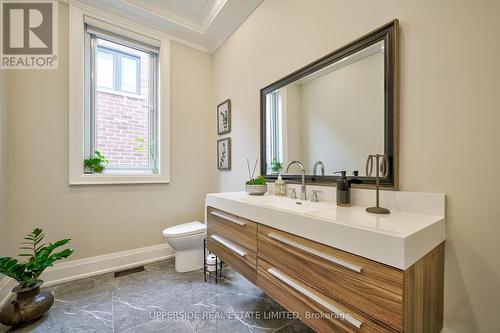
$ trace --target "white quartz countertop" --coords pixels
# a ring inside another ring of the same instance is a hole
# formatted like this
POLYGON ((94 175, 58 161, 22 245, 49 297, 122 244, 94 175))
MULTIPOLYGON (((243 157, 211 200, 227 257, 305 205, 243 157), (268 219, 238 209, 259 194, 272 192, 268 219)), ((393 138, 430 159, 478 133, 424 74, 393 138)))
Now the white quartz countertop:
POLYGON ((390 215, 380 215, 367 213, 364 206, 337 207, 335 203, 327 201, 319 202, 301 201, 273 195, 257 196, 250 196, 245 192, 209 193, 206 198, 206 205, 252 220, 259 223, 368 258, 403 270, 408 268, 439 244, 445 240, 445 221, 444 216, 436 216, 410 212, 399 211, 392 208, 390 215))

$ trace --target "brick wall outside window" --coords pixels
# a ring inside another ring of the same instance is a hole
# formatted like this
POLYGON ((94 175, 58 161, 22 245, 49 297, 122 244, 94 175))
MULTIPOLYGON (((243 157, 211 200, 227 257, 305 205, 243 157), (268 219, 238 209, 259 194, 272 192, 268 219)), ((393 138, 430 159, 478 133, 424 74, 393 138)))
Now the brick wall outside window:
POLYGON ((96 95, 95 115, 96 119, 96 150, 100 151, 109 161, 109 167, 120 166, 148 167, 149 163, 149 95, 148 87, 149 83, 149 54, 111 42, 99 40, 98 44, 132 55, 140 56, 140 95, 127 94, 117 91, 110 91, 97 88, 96 95))

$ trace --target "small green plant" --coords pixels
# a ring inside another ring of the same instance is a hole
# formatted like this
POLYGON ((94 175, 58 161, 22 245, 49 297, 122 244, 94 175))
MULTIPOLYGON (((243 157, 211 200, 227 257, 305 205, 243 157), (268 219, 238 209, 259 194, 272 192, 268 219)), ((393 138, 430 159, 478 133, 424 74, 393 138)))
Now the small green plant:
POLYGON ((266 185, 266 180, 264 176, 260 176, 253 178, 247 181, 246 180, 246 185, 266 185))
POLYGON ((271 170, 273 174, 279 174, 283 167, 283 163, 278 161, 275 157, 271 163, 271 170))
MULTIPOLYGON (((149 150, 150 160, 152 164, 152 172, 155 174, 159 173, 158 172, 158 161, 156 151, 157 149, 156 140, 152 140, 149 145, 149 150)), ((143 151, 147 148, 142 144, 146 141, 144 139, 140 137, 136 137, 134 142, 141 143, 141 145, 137 147, 134 147, 133 150, 138 151, 143 151)))
POLYGON ((99 173, 103 171, 105 167, 105 165, 109 163, 109 162, 99 151, 95 151, 95 153, 90 157, 84 160, 84 168, 92 173, 99 173))
POLYGON ((54 243, 44 244, 40 244, 44 237, 43 230, 38 227, 24 238, 25 241, 21 243, 20 249, 30 251, 19 254, 22 257, 30 257, 24 262, 20 262, 10 257, 0 257, 0 273, 16 280, 22 288, 29 287, 37 283, 42 272, 47 268, 53 265, 54 262, 70 256, 74 251, 69 248, 56 253, 51 253, 57 248, 63 246, 71 240, 67 239, 60 240, 54 243))
POLYGON ((249 179, 250 180, 246 181, 246 185, 266 185, 266 181, 265 177, 261 176, 254 177, 254 174, 257 167, 258 161, 258 157, 257 160, 255 162, 254 167, 252 172, 250 172, 250 164, 248 158, 246 159, 247 163, 248 173, 249 179))

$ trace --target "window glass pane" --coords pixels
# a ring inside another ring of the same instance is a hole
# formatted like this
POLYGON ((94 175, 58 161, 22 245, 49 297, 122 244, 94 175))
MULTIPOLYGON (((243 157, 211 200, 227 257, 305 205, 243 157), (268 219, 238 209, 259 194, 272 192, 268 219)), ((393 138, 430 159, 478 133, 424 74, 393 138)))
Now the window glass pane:
POLYGON ((279 90, 266 94, 266 150, 267 172, 271 174, 271 164, 273 160, 283 163, 284 162, 283 131, 283 112, 280 92, 279 90))
POLYGON ((138 60, 133 58, 125 57, 127 56, 121 56, 121 90, 125 92, 136 93, 137 91, 138 77, 138 60))
POLYGON ((106 169, 119 168, 153 168, 154 156, 150 155, 151 142, 155 142, 150 109, 149 85, 150 71, 149 64, 151 55, 147 52, 140 51, 121 44, 101 39, 98 39, 98 46, 104 47, 115 54, 115 59, 121 58, 122 68, 115 79, 116 80, 120 77, 126 77, 127 86, 129 90, 138 96, 124 95, 117 91, 100 90, 96 88, 95 95, 95 149, 103 154, 110 161, 106 169), (128 80, 129 73, 134 72, 134 79, 128 80), (140 83, 135 75, 139 69, 140 75, 140 83))
POLYGON ((97 86, 102 88, 113 89, 114 71, 113 58, 113 54, 99 49, 97 53, 96 68, 97 86))

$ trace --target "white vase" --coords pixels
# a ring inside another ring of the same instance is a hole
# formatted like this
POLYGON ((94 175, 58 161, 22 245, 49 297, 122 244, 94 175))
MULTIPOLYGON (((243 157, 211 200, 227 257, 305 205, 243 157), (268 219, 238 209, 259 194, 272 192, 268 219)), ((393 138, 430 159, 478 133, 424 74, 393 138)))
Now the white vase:
POLYGON ((250 195, 262 195, 266 193, 267 191, 267 184, 263 184, 265 185, 245 185, 245 191, 250 195))

